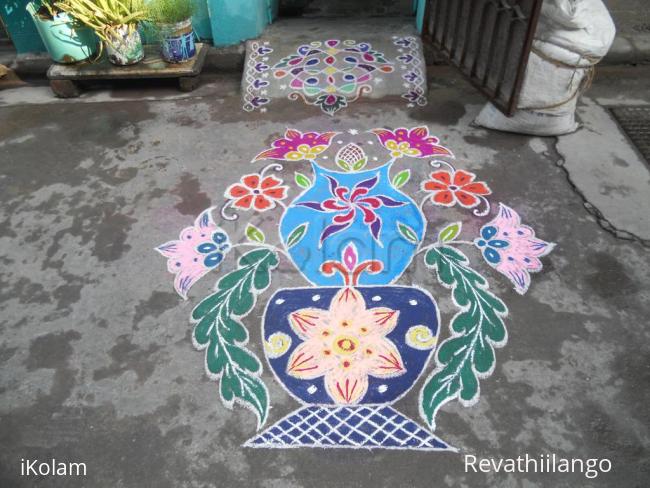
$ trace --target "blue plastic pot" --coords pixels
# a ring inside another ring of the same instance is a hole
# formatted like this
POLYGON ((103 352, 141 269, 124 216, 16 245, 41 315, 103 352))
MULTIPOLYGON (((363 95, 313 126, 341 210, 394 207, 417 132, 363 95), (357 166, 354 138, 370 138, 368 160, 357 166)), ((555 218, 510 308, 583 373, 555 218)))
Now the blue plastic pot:
POLYGON ((191 20, 189 18, 185 21, 174 24, 165 24, 160 26, 161 34, 161 53, 164 60, 169 63, 183 63, 195 56, 196 50, 191 20))
POLYGON ((208 8, 213 36, 213 42, 215 46, 222 46, 233 45, 245 40, 258 37, 264 31, 269 19, 269 12, 267 0, 208 0, 208 8))

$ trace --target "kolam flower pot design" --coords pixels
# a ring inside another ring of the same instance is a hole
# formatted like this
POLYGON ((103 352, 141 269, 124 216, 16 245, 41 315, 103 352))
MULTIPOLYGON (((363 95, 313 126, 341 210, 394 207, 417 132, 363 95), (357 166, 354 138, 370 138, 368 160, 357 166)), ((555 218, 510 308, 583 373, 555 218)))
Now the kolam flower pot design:
POLYGON ((391 404, 409 391, 423 371, 435 347, 439 328, 438 308, 430 295, 422 290, 411 287, 390 286, 348 288, 326 287, 286 289, 277 291, 269 301, 263 320, 263 336, 265 343, 265 355, 276 377, 296 399, 306 404, 326 405, 391 404))
POLYGON ((175 275, 174 286, 183 299, 196 281, 227 264, 235 267, 219 279, 213 292, 192 309, 193 344, 204 352, 207 375, 219 382, 219 397, 227 408, 240 403, 255 412, 259 429, 267 420, 271 404, 261 361, 248 346, 249 333, 243 319, 255 309, 256 301, 270 286, 276 267, 296 268, 312 286, 276 289, 266 303, 260 326, 265 358, 276 379, 301 406, 248 440, 244 446, 260 448, 316 447, 370 449, 454 450, 432 433, 440 407, 455 398, 467 407, 479 399, 479 381, 491 375, 496 363, 495 349, 505 345, 507 306, 489 288, 487 280, 471 266, 464 245, 511 282, 516 293, 525 294, 531 283, 531 274, 542 270, 541 258, 550 252, 554 245, 537 237, 514 210, 500 202, 495 216, 473 230, 479 234, 461 241, 462 222, 450 222, 435 232, 433 241, 424 242, 429 233, 423 206, 458 207, 479 218, 490 214, 490 188, 474 174, 437 158, 427 161, 433 171, 419 183, 422 199, 418 205, 402 191, 411 176, 410 168, 393 168, 401 158, 454 157, 425 127, 371 130, 381 146, 371 165, 360 141, 345 144, 338 132, 301 132, 290 128, 252 161, 275 159, 258 172, 246 174, 225 189, 220 222, 213 221, 212 208, 206 210, 175 239, 156 248, 167 260, 168 271, 175 275), (438 345, 441 313, 430 293, 410 283, 394 284, 416 258, 450 293, 457 310, 449 324, 449 336, 438 345), (231 239, 223 226, 245 212, 262 213, 280 218, 279 234, 270 240, 262 230, 248 221, 244 233, 249 242, 231 239), (435 362, 418 395, 418 408, 426 427, 398 412, 392 405, 408 393, 435 357, 435 362), (289 203, 284 203, 292 189, 280 176, 283 163, 308 160, 314 172, 309 176, 296 172, 293 178, 300 193, 289 203), (340 170, 325 168, 326 153, 334 139, 341 147, 332 158, 340 170), (229 255, 236 247, 244 252, 233 261, 229 255))

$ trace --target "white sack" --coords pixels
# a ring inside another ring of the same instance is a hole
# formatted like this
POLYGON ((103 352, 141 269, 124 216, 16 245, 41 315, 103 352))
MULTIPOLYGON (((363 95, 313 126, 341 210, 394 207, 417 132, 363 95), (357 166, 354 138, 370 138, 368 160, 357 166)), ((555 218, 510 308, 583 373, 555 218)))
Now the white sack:
POLYGON ((575 131, 578 127, 575 118, 575 109, 578 97, 590 80, 594 65, 605 55, 614 39, 615 28, 607 10, 601 0, 547 0, 543 3, 541 20, 535 36, 517 109, 513 117, 507 117, 490 103, 486 104, 475 121, 478 125, 493 129, 537 135, 560 135, 575 131))

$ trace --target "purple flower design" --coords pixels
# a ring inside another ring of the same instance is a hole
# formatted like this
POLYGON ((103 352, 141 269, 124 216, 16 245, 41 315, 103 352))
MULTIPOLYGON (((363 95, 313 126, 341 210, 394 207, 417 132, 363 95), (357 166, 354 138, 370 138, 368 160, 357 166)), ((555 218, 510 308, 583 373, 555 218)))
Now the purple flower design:
POLYGON ((347 187, 340 185, 338 181, 331 176, 325 175, 330 184, 330 192, 333 197, 320 202, 300 202, 295 205, 307 207, 320 212, 335 213, 330 224, 324 229, 320 237, 320 246, 329 237, 350 227, 358 214, 362 215, 364 224, 368 227, 374 239, 378 241, 383 221, 375 211, 383 206, 394 207, 405 205, 407 203, 395 200, 385 195, 369 195, 370 190, 375 187, 379 179, 378 175, 357 183, 351 190, 347 187))

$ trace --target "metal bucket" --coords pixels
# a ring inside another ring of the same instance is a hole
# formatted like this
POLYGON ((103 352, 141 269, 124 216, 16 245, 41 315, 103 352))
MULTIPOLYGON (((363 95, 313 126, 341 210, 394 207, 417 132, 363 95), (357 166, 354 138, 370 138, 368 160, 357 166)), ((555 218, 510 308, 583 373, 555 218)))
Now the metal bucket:
POLYGON ((93 30, 87 27, 75 24, 66 13, 59 13, 53 21, 40 16, 34 3, 30 2, 26 8, 33 20, 41 38, 52 60, 58 63, 70 64, 86 60, 95 55, 98 49, 99 41, 93 30))

